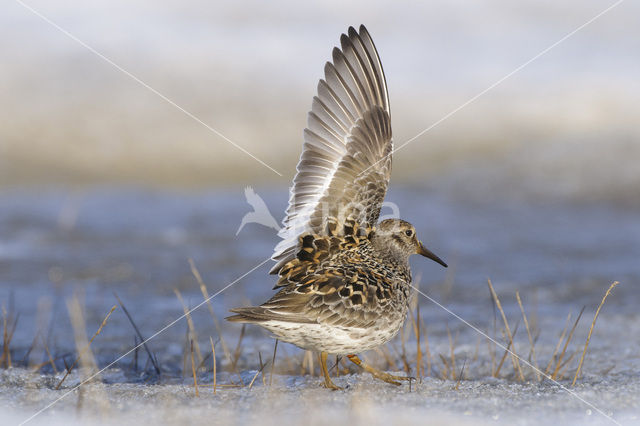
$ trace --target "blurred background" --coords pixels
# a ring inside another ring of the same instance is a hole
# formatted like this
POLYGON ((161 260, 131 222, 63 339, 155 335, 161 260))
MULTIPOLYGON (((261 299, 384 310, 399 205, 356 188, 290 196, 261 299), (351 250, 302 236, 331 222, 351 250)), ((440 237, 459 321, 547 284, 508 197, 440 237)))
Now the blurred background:
MULTIPOLYGON (((149 1, 25 1, 29 6, 282 174, 273 172, 17 2, 4 2, 0 23, 0 303, 19 320, 11 346, 15 358, 32 364, 47 359, 33 336, 44 335, 61 369, 64 355, 75 350, 66 303, 74 295, 83 302, 88 328, 94 331, 119 294, 147 337, 184 312, 173 290, 181 291, 187 306, 195 306, 203 299, 186 259, 193 258, 212 294, 268 258, 278 240, 274 230, 250 223, 236 236, 242 216, 253 209, 245 202, 244 187, 251 184, 280 221, 302 144, 302 130, 325 63, 349 25, 366 24, 380 52, 389 87, 396 147, 417 135, 607 8, 613 1, 430 1, 410 4, 373 1, 273 2, 149 1)), ((541 352, 550 355, 565 317, 585 306, 589 320, 610 282, 622 281, 607 303, 593 337, 592 351, 603 351, 584 370, 637 371, 640 350, 638 317, 640 266, 640 46, 640 3, 626 0, 395 153, 389 199, 399 206, 401 216, 415 224, 423 241, 451 265, 446 274, 438 265, 415 259, 413 273, 424 291, 481 328, 493 320, 486 279, 491 277, 511 319, 520 316, 513 294, 520 289, 526 307, 539 318, 541 352), (605 351, 616 346, 615 357, 605 351)), ((212 300, 219 320, 233 306, 259 303, 270 296, 274 278, 267 275, 269 262, 212 300)), ((137 339, 121 310, 117 310, 93 347, 102 363, 129 349, 137 339)), ((445 323, 467 343, 475 344, 479 336, 434 305, 420 298, 435 350, 449 351, 445 323)), ((159 336, 152 344, 165 371, 182 369, 185 325, 181 323, 159 336)), ((249 327, 245 339, 268 353, 274 344, 256 327, 249 327)), ((213 329, 206 310, 193 313, 204 347, 213 329)), ((255 350, 244 348, 239 366, 255 365, 255 350)), ((224 324, 223 331, 235 343, 240 328, 224 324)))
MULTIPOLYGON (((198 1, 129 1, 49 2, 34 0, 27 4, 283 174, 281 178, 16 2, 7 2, 0 20, 2 64, 0 71, 0 181, 4 186, 27 184, 137 184, 179 187, 228 187, 238 183, 266 182, 283 187, 289 184, 301 149, 302 129, 325 62, 347 26, 366 24, 380 51, 389 86, 396 145, 402 144, 605 9, 610 4, 600 1, 489 1, 485 2, 431 1, 413 5, 395 5, 382 2, 327 2, 306 4, 285 1, 229 3, 198 1)), ((398 152, 394 159, 394 182, 431 182, 446 178, 460 190, 491 193, 508 190, 581 199, 604 199, 636 203, 640 194, 639 142, 640 38, 637 23, 640 7, 636 2, 624 2, 398 152)))

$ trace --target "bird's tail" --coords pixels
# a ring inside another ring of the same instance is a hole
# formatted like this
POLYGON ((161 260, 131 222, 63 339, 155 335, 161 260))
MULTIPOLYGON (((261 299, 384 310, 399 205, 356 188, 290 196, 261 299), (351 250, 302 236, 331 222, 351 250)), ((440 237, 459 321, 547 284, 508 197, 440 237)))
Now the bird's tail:
POLYGON ((226 320, 231 322, 250 323, 260 323, 272 319, 266 313, 265 308, 259 307, 246 307, 242 308, 234 308, 229 311, 237 314, 225 318, 226 320))
POLYGON ((230 312, 237 314, 224 318, 228 321, 233 322, 261 324, 270 321, 278 321, 298 323, 318 323, 315 319, 310 318, 300 314, 291 313, 285 314, 279 312, 275 312, 268 308, 261 306, 254 307, 247 307, 230 309, 230 312))

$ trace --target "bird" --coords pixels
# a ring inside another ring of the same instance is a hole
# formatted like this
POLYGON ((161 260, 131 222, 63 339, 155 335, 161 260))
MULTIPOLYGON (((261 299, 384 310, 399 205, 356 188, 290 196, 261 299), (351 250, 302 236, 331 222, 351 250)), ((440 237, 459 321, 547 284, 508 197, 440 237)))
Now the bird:
POLYGON ((243 216, 241 223, 236 233, 236 237, 247 223, 257 223, 276 230, 279 231, 280 227, 268 208, 263 199, 255 192, 251 186, 247 186, 244 192, 247 203, 253 207, 254 211, 248 213, 243 216))
POLYGON ((417 237, 415 227, 408 222, 397 218, 386 219, 377 224, 391 174, 393 146, 387 85, 380 58, 369 32, 362 24, 358 30, 351 26, 340 38, 340 47, 333 48, 332 61, 325 63, 324 78, 319 81, 305 129, 303 149, 290 192, 288 208, 272 258, 276 263, 269 273, 278 275, 274 295, 262 305, 230 309, 234 315, 225 318, 233 322, 257 324, 269 331, 278 339, 318 353, 325 387, 336 390, 341 388, 333 383, 327 368, 328 354, 344 356, 376 378, 395 385, 411 378, 381 371, 361 362, 358 353, 383 345, 396 335, 406 319, 412 293, 409 257, 414 254, 422 255, 446 267, 446 263, 426 247, 417 237))

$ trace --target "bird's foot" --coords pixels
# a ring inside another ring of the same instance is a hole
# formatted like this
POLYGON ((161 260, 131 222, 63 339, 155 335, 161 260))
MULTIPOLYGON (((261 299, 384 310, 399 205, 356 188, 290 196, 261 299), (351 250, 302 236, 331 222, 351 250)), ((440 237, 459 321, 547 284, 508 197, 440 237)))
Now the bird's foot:
POLYGON ((369 369, 364 370, 368 372, 373 375, 372 376, 385 382, 399 386, 401 385, 400 381, 409 381, 415 380, 415 377, 394 375, 369 367, 369 369))
POLYGON ((393 384, 397 386, 401 385, 400 381, 408 381, 415 380, 415 377, 393 375, 383 371, 374 368, 370 366, 365 364, 355 355, 347 355, 348 359, 365 370, 365 371, 369 373, 374 377, 387 383, 393 384))
POLYGON ((329 372, 327 366, 327 360, 328 354, 325 352, 321 352, 319 355, 321 368, 323 373, 324 379, 324 386, 329 389, 334 390, 343 390, 343 388, 338 386, 334 384, 329 375, 329 372))
POLYGON ((335 391, 338 390, 344 390, 344 388, 336 385, 330 379, 328 380, 325 379, 325 381, 323 385, 325 388, 330 389, 335 391))

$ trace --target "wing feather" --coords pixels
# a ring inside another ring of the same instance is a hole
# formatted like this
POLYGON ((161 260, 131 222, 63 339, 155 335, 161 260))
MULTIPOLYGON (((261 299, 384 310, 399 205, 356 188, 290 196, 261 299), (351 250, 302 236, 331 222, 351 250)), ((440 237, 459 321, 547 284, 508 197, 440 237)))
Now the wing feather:
POLYGON ((390 178, 392 145, 389 102, 386 83, 380 59, 373 42, 365 27, 361 26, 358 32, 352 27, 340 37, 341 47, 332 49, 332 62, 327 62, 324 69, 325 77, 318 82, 317 94, 314 98, 304 134, 303 150, 290 193, 289 206, 279 235, 283 240, 275 247, 273 258, 277 263, 271 272, 276 274, 284 264, 296 255, 301 235, 312 232, 318 235, 328 235, 330 224, 334 224, 333 230, 340 236, 346 222, 355 221, 363 228, 375 226, 390 178))

